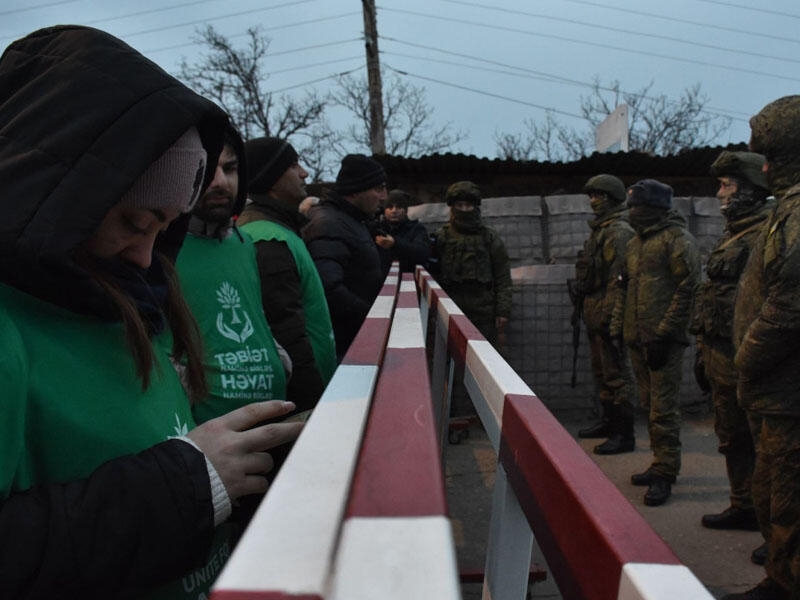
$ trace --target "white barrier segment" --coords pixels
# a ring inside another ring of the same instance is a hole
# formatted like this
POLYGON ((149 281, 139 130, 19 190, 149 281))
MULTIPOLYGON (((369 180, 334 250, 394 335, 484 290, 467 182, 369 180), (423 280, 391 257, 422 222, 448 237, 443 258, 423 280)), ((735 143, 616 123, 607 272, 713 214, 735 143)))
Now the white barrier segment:
POLYGON ((463 315, 463 312, 451 298, 440 298, 437 307, 439 320, 445 331, 445 337, 447 337, 447 332, 449 329, 449 317, 456 315, 463 315))
POLYGON ((399 278, 399 269, 390 269, 389 273, 385 279, 384 284, 385 285, 393 286, 398 284, 399 278))
POLYGON ((262 590, 323 596, 338 535, 345 509, 378 371, 377 366, 343 365, 338 367, 286 461, 214 586, 214 590, 262 590))
POLYGON ((710 600, 714 598, 696 577, 686 565, 647 564, 639 563, 629 563, 623 566, 621 577, 618 600, 710 600))
POLYGON ((427 335, 429 320, 429 305, 427 300, 421 296, 420 297, 419 304, 420 316, 422 324, 423 334, 423 339, 427 339, 427 335))
POLYGON ((412 292, 416 294, 416 290, 417 290, 415 282, 413 281, 402 280, 400 284, 399 292, 412 292))
POLYGON ((464 383, 480 416, 493 447, 499 452, 500 434, 505 398, 506 394, 534 395, 528 386, 487 340, 467 340, 466 362, 464 383))
POLYGON ((461 599, 460 586, 451 525, 449 519, 444 516, 415 517, 350 518, 344 524, 330 600, 436 600, 461 599))
POLYGON ((453 376, 452 360, 449 360, 447 349, 447 331, 440 325, 434 324, 434 349, 431 368, 431 394, 436 420, 436 425, 442 452, 443 468, 445 463, 445 453, 448 442, 449 422, 450 400, 453 376))
POLYGON ((423 335, 419 309, 415 308, 397 308, 395 310, 388 341, 387 348, 424 348, 424 339, 423 335))
POLYGON ((390 318, 392 314, 392 310, 394 306, 395 299, 395 295, 380 295, 377 296, 368 313, 366 318, 390 318))
POLYGON ((510 485, 502 465, 498 463, 496 472, 486 560, 483 593, 482 600, 525 600, 527 592, 533 543, 533 533, 510 485))

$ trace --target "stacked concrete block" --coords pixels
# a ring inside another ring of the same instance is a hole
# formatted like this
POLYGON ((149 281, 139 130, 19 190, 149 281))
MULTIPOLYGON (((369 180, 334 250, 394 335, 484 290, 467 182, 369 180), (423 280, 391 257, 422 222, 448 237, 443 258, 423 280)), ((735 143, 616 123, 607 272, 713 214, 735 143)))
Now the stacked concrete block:
POLYGON ((697 240, 700 247, 704 263, 724 231, 724 218, 721 213, 719 201, 715 198, 694 198, 692 203, 693 207, 693 217, 690 223, 690 229, 697 240))
POLYGON ((577 195, 549 196, 544 199, 546 212, 545 221, 545 233, 548 246, 548 257, 550 263, 570 263, 574 264, 578 253, 583 247, 584 242, 589 234, 589 228, 587 222, 593 218, 588 196, 584 194, 577 195))
POLYGON ((535 264, 541 264, 544 260, 544 244, 542 224, 542 199, 538 196, 522 196, 520 197, 509 197, 487 198, 482 201, 481 210, 484 223, 495 230, 503 240, 508 252, 512 267, 535 264))

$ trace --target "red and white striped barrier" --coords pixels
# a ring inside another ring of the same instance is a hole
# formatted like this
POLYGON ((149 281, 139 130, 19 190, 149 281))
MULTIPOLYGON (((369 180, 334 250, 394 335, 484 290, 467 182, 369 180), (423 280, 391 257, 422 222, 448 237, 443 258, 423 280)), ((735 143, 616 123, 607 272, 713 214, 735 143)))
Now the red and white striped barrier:
POLYGON ((394 266, 364 323, 244 535, 213 588, 212 600, 355 600, 380 597, 394 599, 459 597, 454 546, 446 513, 443 482, 431 408, 422 328, 413 279, 400 283, 398 269, 394 266))
MULTIPOLYGON (((434 363, 443 356, 464 367, 464 384, 499 457, 488 546, 484 597, 495 599, 524 599, 530 562, 531 534, 534 534, 564 598, 595 600, 637 600, 686 599, 709 600, 713 598, 688 568, 681 564, 670 549, 551 414, 543 404, 424 269, 418 268, 416 275, 421 291, 422 313, 435 315, 436 337, 448 351, 434 353, 434 363)), ((433 373, 448 372, 440 365, 433 364, 433 373)), ((448 402, 434 397, 444 407, 448 402)))

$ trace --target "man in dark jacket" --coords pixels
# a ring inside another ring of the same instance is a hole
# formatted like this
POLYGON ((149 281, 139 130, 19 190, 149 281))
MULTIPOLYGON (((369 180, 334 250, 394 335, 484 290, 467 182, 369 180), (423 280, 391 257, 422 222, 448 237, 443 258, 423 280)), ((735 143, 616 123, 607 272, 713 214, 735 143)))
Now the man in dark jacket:
POLYGON ((399 260, 400 272, 413 272, 416 265, 426 266, 430 253, 430 239, 424 226, 417 220, 410 220, 407 215, 408 207, 415 203, 413 197, 405 191, 398 189, 390 191, 382 212, 380 223, 380 230, 375 237, 375 241, 379 248, 384 273, 387 274, 393 260, 399 260))
POLYGON ((311 221, 301 232, 320 275, 330 311, 335 336, 337 356, 342 358, 359 330, 381 288, 384 279, 377 247, 365 222, 372 218, 381 202, 386 199, 386 176, 383 168, 378 162, 364 155, 352 154, 343 158, 333 191, 311 212, 311 221))
POLYGON ((740 280, 734 310, 734 364, 738 374, 737 390, 740 404, 757 421, 756 460, 752 481, 752 495, 759 523, 766 537, 768 552, 765 568, 767 577, 756 587, 743 593, 724 596, 728 600, 780 600, 797 597, 800 589, 800 403, 797 398, 800 384, 800 204, 800 95, 781 97, 766 106, 750 120, 751 132, 750 149, 766 156, 765 171, 769 187, 776 199, 776 206, 760 231, 740 280))
POLYGON ((766 200, 769 194, 763 169, 764 157, 757 153, 723 151, 711 166, 711 174, 717 177, 719 184, 717 195, 726 224, 724 233, 710 254, 706 269, 708 279, 699 289, 691 332, 697 335, 696 376, 700 385, 710 389, 715 411, 715 430, 719 439, 719 452, 724 455, 730 487, 730 507, 718 514, 710 514, 702 516, 702 526, 714 529, 732 529, 759 530, 751 493, 751 482, 755 459, 755 450, 746 412, 738 405, 736 391, 737 375, 733 362, 733 315, 737 284, 762 225, 775 204, 766 200))
POLYGON ((300 229, 309 220, 298 211, 299 204, 306 198, 305 179, 308 174, 300 164, 295 150, 288 141, 273 137, 250 139, 245 145, 247 161, 251 174, 248 192, 251 202, 243 211, 238 221, 243 231, 252 236, 255 241, 264 312, 276 339, 288 353, 292 361, 293 373, 287 385, 287 398, 300 407, 313 408, 322 394, 336 367, 336 355, 332 325, 323 287, 315 265, 300 235, 300 229))
POLYGON ((634 409, 631 399, 633 389, 631 372, 626 353, 620 353, 612 343, 609 332, 614 308, 618 298, 624 291, 620 285, 620 276, 623 271, 626 245, 635 234, 628 221, 627 209, 625 205, 626 189, 622 181, 612 175, 601 174, 588 179, 583 190, 588 195, 595 218, 589 222, 591 232, 576 263, 577 297, 586 327, 591 353, 591 365, 603 413, 601 421, 596 425, 579 431, 578 436, 583 438, 604 437, 610 438, 593 449, 596 454, 615 454, 633 451, 635 446, 634 429, 634 409))
POLYGON ((632 475, 633 485, 649 486, 643 502, 651 506, 661 505, 667 500, 680 469, 681 459, 679 393, 682 359, 685 349, 689 344, 688 331, 694 296, 700 278, 700 258, 696 241, 686 228, 686 221, 672 206, 672 188, 656 180, 645 179, 628 188, 629 219, 636 233, 626 246, 625 267, 622 279, 626 287, 625 298, 617 303, 610 329, 611 338, 622 339, 628 347, 637 384, 640 406, 649 411, 648 426, 653 462, 645 472, 632 475))

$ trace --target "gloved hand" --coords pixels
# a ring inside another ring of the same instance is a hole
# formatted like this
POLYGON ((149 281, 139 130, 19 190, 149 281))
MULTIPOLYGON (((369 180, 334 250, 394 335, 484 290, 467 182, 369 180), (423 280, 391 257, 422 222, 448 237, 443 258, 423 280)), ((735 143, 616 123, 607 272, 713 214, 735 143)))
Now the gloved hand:
POLYGON ((661 369, 667 363, 670 342, 663 338, 656 338, 645 344, 645 354, 647 365, 650 369, 655 370, 661 369))
POLYGON ((698 350, 695 355, 694 372, 695 380, 703 393, 707 393, 711 391, 710 383, 706 375, 702 352, 698 350))

